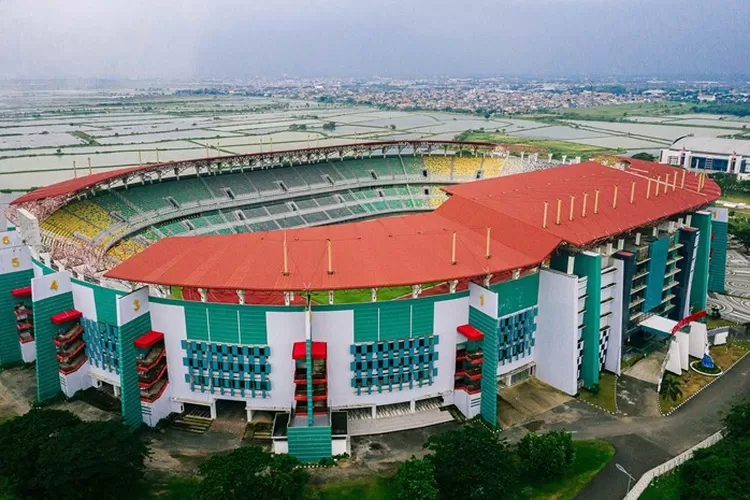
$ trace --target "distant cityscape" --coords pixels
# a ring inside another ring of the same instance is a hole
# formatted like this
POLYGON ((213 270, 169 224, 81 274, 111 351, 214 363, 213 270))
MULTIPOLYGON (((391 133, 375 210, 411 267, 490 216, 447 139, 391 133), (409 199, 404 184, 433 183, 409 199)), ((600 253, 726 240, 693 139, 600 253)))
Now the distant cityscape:
POLYGON ((383 78, 361 79, 338 79, 334 78, 258 80, 235 84, 214 84, 210 86, 192 86, 187 89, 178 90, 177 94, 251 95, 333 103, 369 105, 385 109, 466 112, 481 114, 512 114, 535 113, 553 110, 633 103, 658 102, 666 100, 732 104, 747 104, 750 100, 750 83, 703 81, 674 81, 640 80, 625 82, 610 80, 592 81, 544 80, 529 80, 498 78, 446 78, 431 79, 405 79, 383 78))

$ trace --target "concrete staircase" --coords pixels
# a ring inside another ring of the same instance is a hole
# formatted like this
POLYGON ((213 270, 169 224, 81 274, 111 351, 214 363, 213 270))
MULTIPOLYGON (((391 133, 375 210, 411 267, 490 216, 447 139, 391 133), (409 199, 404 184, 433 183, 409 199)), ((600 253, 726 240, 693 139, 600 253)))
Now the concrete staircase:
POLYGON ((213 422, 210 416, 209 408, 201 409, 192 409, 181 414, 175 419, 172 425, 175 429, 197 434, 204 434, 211 426, 213 422))

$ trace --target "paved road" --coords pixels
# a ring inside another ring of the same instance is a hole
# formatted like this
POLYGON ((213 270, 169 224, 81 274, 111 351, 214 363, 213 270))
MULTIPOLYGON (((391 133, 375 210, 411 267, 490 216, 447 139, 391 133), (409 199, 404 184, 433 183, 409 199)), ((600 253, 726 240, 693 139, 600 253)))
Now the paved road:
POLYGON ((721 427, 720 414, 729 408, 733 400, 742 395, 750 398, 750 356, 747 356, 713 384, 669 417, 653 416, 629 416, 615 417, 607 415, 576 400, 559 407, 541 416, 542 430, 564 428, 574 433, 575 439, 601 438, 610 441, 616 448, 615 458, 577 498, 583 500, 621 499, 625 494, 627 486, 627 477, 615 468, 615 463, 620 463, 636 478, 655 466, 680 453, 714 433, 721 427))

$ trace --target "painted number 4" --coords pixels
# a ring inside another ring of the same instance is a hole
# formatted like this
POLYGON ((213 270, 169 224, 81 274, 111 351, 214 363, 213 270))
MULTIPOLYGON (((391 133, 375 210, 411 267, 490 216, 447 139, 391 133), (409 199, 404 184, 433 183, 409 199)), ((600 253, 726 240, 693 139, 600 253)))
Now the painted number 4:
POLYGON ((51 281, 49 289, 52 290, 57 291, 58 289, 58 285, 57 280, 53 280, 51 281))
POLYGON ((137 299, 136 298, 133 302, 133 310, 135 311, 139 311, 141 307, 140 301, 137 299))

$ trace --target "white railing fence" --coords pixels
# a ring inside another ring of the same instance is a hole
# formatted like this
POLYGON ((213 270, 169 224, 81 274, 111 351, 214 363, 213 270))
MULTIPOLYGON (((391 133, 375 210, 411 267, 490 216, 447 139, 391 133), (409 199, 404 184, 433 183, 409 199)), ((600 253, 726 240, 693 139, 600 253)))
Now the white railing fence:
POLYGON ((721 440, 724 437, 721 430, 679 455, 661 464, 646 472, 636 483, 623 500, 637 500, 654 479, 660 476, 672 471, 684 463, 692 458, 695 450, 709 447, 721 440))

